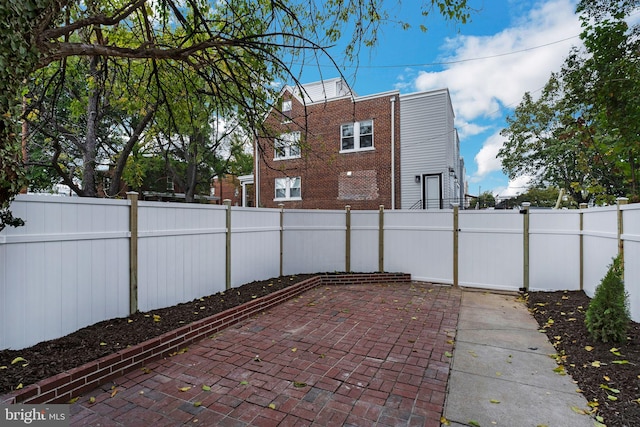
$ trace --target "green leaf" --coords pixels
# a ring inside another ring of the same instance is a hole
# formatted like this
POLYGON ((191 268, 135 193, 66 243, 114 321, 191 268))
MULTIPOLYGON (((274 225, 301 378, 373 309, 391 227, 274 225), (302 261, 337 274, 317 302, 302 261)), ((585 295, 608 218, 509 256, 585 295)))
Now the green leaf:
POLYGON ((27 362, 26 359, 25 359, 21 357, 16 357, 16 358, 12 360, 11 364, 13 365, 18 363, 21 362, 27 362))

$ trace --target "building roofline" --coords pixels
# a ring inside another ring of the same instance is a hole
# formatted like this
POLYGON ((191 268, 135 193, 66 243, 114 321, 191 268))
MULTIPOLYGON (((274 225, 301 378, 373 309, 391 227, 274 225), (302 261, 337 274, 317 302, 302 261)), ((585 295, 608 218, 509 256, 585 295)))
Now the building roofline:
POLYGON ((405 98, 417 98, 422 97, 433 96, 438 94, 445 93, 450 97, 449 89, 447 88, 439 88, 441 89, 436 89, 432 90, 416 92, 405 94, 401 94, 400 97, 404 99, 405 98))

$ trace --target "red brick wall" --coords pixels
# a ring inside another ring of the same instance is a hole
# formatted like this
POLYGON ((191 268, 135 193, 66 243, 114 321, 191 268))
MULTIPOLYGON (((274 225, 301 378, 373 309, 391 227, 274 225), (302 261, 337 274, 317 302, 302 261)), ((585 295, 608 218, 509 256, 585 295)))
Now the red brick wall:
POLYGON ((225 199, 231 200, 231 206, 242 206, 242 187, 237 177, 230 175, 226 175, 223 179, 217 178, 219 177, 214 178, 212 185, 215 190, 215 196, 220 199, 216 201, 216 204, 222 204, 225 199))
POLYGON ((259 165, 260 207, 276 207, 283 202, 286 208, 333 209, 343 209, 348 204, 354 209, 376 209, 383 204, 388 210, 391 206, 391 97, 395 95, 395 143, 396 207, 399 208, 400 193, 399 104, 397 94, 387 94, 355 101, 349 98, 326 101, 305 107, 294 97, 291 115, 292 123, 282 124, 282 115, 275 110, 266 121, 272 132, 270 136, 259 139, 261 155, 259 165), (366 120, 374 120, 374 150, 339 154, 341 142, 341 125, 366 120), (302 158, 274 161, 274 137, 288 131, 301 131, 302 158), (275 201, 275 178, 286 177, 301 177, 301 201, 275 201))

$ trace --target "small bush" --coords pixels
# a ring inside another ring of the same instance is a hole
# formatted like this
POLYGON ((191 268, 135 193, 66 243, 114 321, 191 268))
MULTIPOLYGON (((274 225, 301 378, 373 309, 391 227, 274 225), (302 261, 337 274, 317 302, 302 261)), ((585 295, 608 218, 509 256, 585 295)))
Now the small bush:
POLYGON ((594 339, 604 342, 612 341, 615 342, 621 342, 626 340, 627 327, 630 321, 630 317, 628 295, 625 290, 622 277, 623 267, 620 257, 615 257, 613 262, 609 267, 607 273, 598 286, 586 312, 585 323, 589 332, 594 339))

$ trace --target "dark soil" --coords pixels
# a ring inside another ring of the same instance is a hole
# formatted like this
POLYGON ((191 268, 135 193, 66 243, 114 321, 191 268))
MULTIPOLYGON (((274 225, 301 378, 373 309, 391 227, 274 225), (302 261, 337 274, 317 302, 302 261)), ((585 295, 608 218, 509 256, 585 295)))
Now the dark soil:
POLYGON ((249 283, 239 287, 189 302, 145 313, 138 312, 126 318, 118 318, 97 323, 60 338, 40 343, 31 347, 19 350, 0 350, 0 395, 42 380, 152 338, 199 319, 207 317, 310 278, 315 275, 294 275, 249 283), (12 363, 17 358, 25 359, 12 363))
POLYGON ((566 291, 564 292, 537 292, 528 294, 527 302, 530 310, 556 349, 556 360, 577 383, 577 387, 586 398, 594 414, 602 418, 607 427, 622 426, 640 426, 640 324, 633 322, 629 325, 626 343, 602 343, 591 338, 584 323, 585 316, 590 300, 582 291, 566 291))

